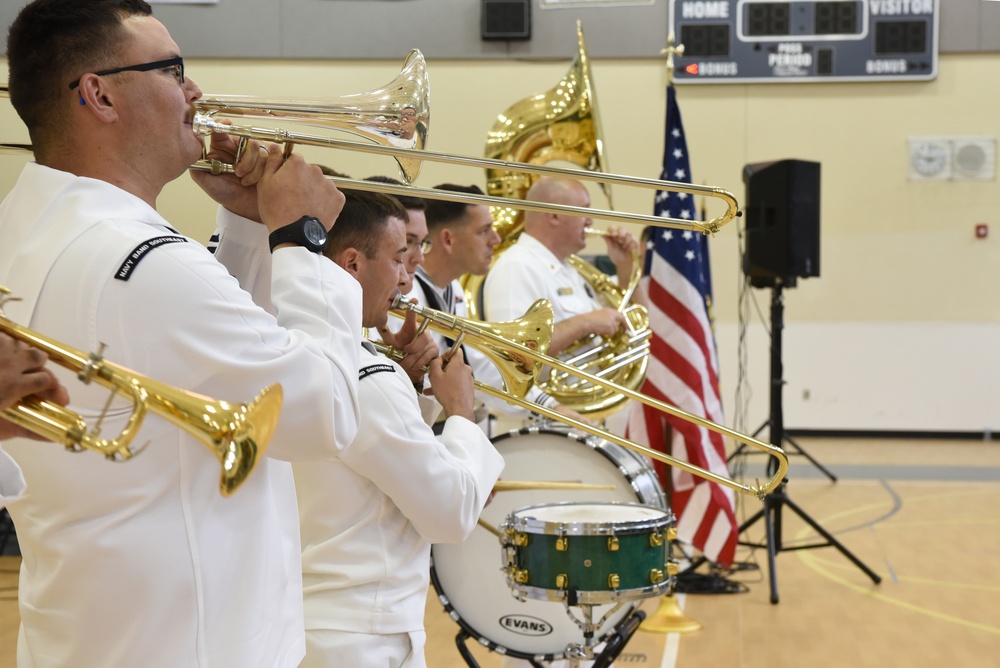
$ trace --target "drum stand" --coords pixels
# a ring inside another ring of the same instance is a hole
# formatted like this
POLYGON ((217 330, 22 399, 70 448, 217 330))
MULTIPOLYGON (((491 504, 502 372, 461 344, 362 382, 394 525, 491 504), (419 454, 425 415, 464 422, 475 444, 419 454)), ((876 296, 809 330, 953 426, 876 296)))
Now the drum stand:
MULTIPOLYGON (((741 535, 761 518, 765 521, 766 542, 772 605, 779 602, 775 559, 778 552, 831 546, 837 549, 868 576, 877 585, 882 579, 868 567, 788 497, 786 490, 786 477, 773 492, 765 495, 763 508, 742 524, 738 529, 741 535), (826 542, 806 545, 786 546, 782 543, 782 508, 789 507, 798 517, 824 538, 826 542)), ((783 325, 783 306, 782 285, 779 279, 772 289, 771 316, 771 357, 770 432, 771 444, 780 447, 785 439, 783 431, 781 333, 783 325)), ((769 458, 768 475, 772 476, 777 470, 775 458, 769 458)), ((765 547, 759 544, 739 541, 739 544, 755 547, 765 547)))

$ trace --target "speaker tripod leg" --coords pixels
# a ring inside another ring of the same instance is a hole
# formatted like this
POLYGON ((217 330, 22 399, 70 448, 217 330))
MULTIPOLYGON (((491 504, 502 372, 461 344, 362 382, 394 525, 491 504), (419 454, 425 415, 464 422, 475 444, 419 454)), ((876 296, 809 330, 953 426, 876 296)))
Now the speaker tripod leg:
POLYGON ((881 577, 874 572, 861 561, 831 534, 816 522, 792 501, 786 498, 783 502, 805 522, 825 539, 829 545, 835 547, 839 551, 861 570, 876 584, 881 583, 881 577))

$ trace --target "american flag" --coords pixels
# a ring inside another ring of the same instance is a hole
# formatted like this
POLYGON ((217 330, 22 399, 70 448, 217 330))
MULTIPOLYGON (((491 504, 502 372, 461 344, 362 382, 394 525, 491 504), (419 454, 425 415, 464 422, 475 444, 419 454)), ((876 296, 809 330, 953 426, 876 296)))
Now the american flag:
MULTIPOLYGON (((707 237, 697 232, 655 228, 649 236, 643 275, 650 304, 651 352, 647 377, 641 392, 717 424, 724 424, 718 378, 718 362, 711 316, 711 281, 707 237)), ((709 560, 725 567, 732 564, 738 537, 733 494, 730 489, 657 461, 653 463, 665 488, 672 488, 671 506, 677 518, 678 538, 700 550, 709 560), (669 469, 672 475, 669 485, 666 476, 669 469)), ((729 475, 722 435, 635 402, 629 418, 629 438, 679 459, 725 476, 729 475)), ((665 146, 661 179, 691 183, 690 163, 674 87, 668 85, 665 146)), ((694 197, 685 193, 657 191, 653 215, 695 220, 694 197)))

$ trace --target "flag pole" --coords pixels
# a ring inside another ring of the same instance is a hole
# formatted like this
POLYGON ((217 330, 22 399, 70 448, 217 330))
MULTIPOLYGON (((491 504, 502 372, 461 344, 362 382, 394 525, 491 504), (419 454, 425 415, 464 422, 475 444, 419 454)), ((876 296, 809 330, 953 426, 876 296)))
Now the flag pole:
MULTIPOLYGON (((697 631, 702 628, 701 623, 685 615, 674 592, 670 591, 667 595, 662 596, 655 611, 640 623, 639 629, 646 632, 666 634, 667 633, 688 633, 697 631)), ((674 62, 674 55, 683 55, 684 45, 677 46, 675 42, 675 35, 672 25, 668 34, 668 46, 660 51, 661 55, 667 55, 667 88, 672 87, 675 67, 674 62)), ((644 234, 644 242, 651 231, 648 227, 644 234)), ((676 540, 676 531, 672 540, 676 540)))
POLYGON ((668 46, 660 51, 660 54, 667 56, 666 68, 667 72, 667 85, 672 87, 673 83, 675 68, 674 55, 683 56, 684 52, 684 44, 676 45, 675 38, 675 34, 672 27, 668 34, 668 46))

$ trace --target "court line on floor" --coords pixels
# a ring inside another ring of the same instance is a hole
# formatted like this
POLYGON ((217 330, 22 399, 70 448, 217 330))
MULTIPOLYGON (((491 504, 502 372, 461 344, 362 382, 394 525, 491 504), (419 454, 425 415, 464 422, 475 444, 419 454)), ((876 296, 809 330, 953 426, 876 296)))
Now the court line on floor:
MULTIPOLYGON (((882 602, 943 621, 993 634, 1000 635, 1000 627, 992 626, 952 615, 897 599, 865 586, 858 585, 836 575, 823 567, 823 561, 802 550, 798 556, 803 563, 812 570, 831 581, 854 591, 873 598, 882 602)), ((874 504, 869 504, 847 511, 842 511, 824 519, 826 522, 871 508, 874 504)), ((806 535, 812 531, 812 527, 804 526, 798 533, 799 539, 805 539, 806 535)), ((945 497, 959 495, 964 495, 965 491, 954 493, 945 493, 941 495, 945 497)), ((921 497, 924 501, 929 497, 921 497)))

